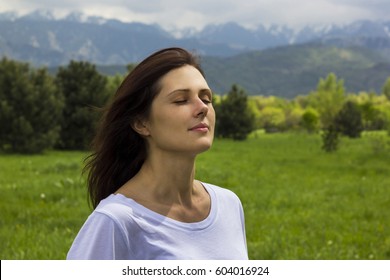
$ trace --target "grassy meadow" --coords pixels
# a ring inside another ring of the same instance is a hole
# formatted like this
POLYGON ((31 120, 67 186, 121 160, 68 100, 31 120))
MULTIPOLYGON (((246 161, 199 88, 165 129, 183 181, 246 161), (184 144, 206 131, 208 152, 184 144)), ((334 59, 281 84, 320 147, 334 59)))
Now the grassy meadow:
MULTIPOLYGON (((358 139, 342 139, 340 149, 334 153, 326 153, 321 150, 321 139, 319 135, 287 133, 283 134, 258 134, 243 142, 216 139, 211 150, 199 156, 197 163, 197 179, 231 189, 240 197, 244 207, 249 255, 252 259, 390 259, 390 151, 379 145, 370 134, 358 139)), ((74 237, 91 211, 88 205, 84 181, 81 176, 82 160, 86 156, 85 152, 50 151, 42 155, 0 155, 0 259, 64 259, 74 237)))

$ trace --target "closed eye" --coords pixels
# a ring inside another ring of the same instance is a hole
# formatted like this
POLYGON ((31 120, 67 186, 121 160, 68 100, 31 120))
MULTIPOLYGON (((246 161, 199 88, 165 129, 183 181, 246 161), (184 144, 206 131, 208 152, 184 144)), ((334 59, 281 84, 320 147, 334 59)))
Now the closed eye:
POLYGON ((180 104, 179 105, 187 103, 187 100, 178 100, 173 102, 176 104, 180 104))
POLYGON ((207 105, 212 103, 212 94, 210 90, 208 89, 204 89, 199 92, 199 97, 202 101, 203 103, 207 105))

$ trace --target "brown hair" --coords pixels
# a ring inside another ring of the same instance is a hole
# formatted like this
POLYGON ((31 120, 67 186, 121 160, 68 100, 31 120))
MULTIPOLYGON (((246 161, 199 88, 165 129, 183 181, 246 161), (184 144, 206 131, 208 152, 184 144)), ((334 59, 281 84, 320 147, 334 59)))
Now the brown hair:
POLYGON ((130 127, 138 119, 147 118, 149 113, 152 102, 160 90, 159 82, 162 76, 174 69, 187 65, 194 66, 204 75, 196 56, 181 48, 167 48, 156 52, 148 57, 136 66, 127 76, 119 87, 112 101, 106 107, 95 137, 92 143, 92 154, 86 160, 84 171, 88 173, 88 190, 90 202, 95 209, 100 201, 116 191, 139 171, 147 156, 145 140, 130 127))

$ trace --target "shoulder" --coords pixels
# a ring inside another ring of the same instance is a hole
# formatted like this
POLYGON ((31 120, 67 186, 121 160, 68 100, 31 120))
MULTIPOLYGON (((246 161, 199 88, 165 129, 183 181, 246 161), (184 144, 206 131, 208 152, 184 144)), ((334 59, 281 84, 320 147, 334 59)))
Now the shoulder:
POLYGON ((125 200, 123 195, 113 194, 111 194, 111 195, 101 201, 96 208, 95 211, 107 214, 109 214, 109 215, 113 213, 121 212, 124 210, 132 212, 132 208, 129 205, 125 200))
POLYGON ((82 228, 81 232, 88 233, 87 235, 99 235, 100 237, 107 236, 109 241, 112 235, 117 235, 127 241, 132 228, 135 223, 134 218, 134 210, 130 202, 129 202, 125 196, 112 194, 101 201, 88 218, 82 228))
POLYGON ((201 182, 204 187, 205 185, 206 190, 211 190, 215 192, 216 194, 220 195, 224 195, 238 198, 238 197, 234 192, 230 190, 213 184, 202 182, 201 182))
MULTIPOLYGON (((244 211, 243 206, 239 197, 232 191, 228 189, 211 184, 206 183, 202 183, 210 194, 211 199, 213 208, 213 203, 217 213, 217 215, 221 215, 224 217, 228 216, 231 217, 230 222, 230 227, 236 222, 240 221, 239 226, 245 232, 244 217, 244 211)), ((221 219, 225 221, 225 218, 221 219)))
POLYGON ((216 195, 215 196, 219 201, 232 202, 236 203, 241 204, 239 197, 232 191, 228 189, 215 185, 207 183, 201 182, 209 193, 212 192, 216 195))
POLYGON ((122 195, 112 194, 106 198, 101 201, 94 211, 97 215, 101 214, 109 218, 115 222, 115 223, 120 224, 124 221, 129 221, 134 215, 134 209, 129 202, 127 198, 122 195))
POLYGON ((109 198, 103 200, 87 219, 77 235, 67 255, 67 259, 124 259, 131 258, 131 250, 126 223, 121 212, 127 208, 120 203, 116 203, 115 199, 109 198))

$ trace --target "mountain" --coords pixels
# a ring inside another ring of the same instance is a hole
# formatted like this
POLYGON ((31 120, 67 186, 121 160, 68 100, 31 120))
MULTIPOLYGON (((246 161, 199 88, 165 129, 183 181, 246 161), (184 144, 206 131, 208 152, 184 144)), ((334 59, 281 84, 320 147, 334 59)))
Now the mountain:
POLYGON ((0 14, 0 56, 6 56, 18 60, 27 61, 35 65, 55 66, 67 64, 69 60, 86 60, 98 64, 126 64, 137 61, 160 48, 177 45, 190 49, 196 49, 200 54, 217 55, 223 55, 227 56, 237 54, 236 50, 225 44, 213 43, 204 43, 200 40, 193 38, 178 39, 158 26, 139 23, 125 23, 115 20, 104 20, 98 17, 86 18, 79 14, 72 14, 60 20, 55 20, 50 13, 36 12, 16 19, 13 13, 0 14))
POLYGON ((255 50, 263 49, 285 45, 300 44, 318 40, 328 40, 337 39, 350 41, 357 38, 381 38, 385 40, 390 40, 390 22, 357 21, 345 26, 330 25, 318 26, 306 26, 299 30, 295 30, 286 26, 272 25, 268 27, 260 25, 255 29, 246 29, 236 23, 231 22, 219 25, 208 25, 201 31, 192 35, 198 39, 210 43, 226 43, 232 46, 237 46, 245 49, 249 48, 255 50))
POLYGON ((78 12, 72 13, 63 18, 58 19, 49 11, 38 10, 29 14, 20 16, 15 12, 0 13, 0 56, 7 56, 11 58, 30 62, 36 65, 42 65, 55 66, 67 63, 70 59, 79 60, 87 60, 101 65, 118 64, 125 64, 138 61, 155 50, 169 46, 180 46, 197 51, 200 55, 227 57, 254 50, 261 50, 280 46, 300 44, 318 40, 325 44, 350 47, 357 44, 380 51, 387 55, 390 55, 390 22, 383 22, 361 21, 343 26, 330 25, 324 26, 307 26, 298 31, 289 27, 276 25, 266 26, 260 25, 254 29, 247 29, 233 22, 217 25, 208 25, 203 30, 197 31, 191 29, 166 31, 157 25, 150 25, 134 22, 128 23, 115 20, 110 20, 95 16, 87 16, 78 12))
MULTIPOLYGON (((272 48, 261 51, 252 51, 229 57, 221 57, 203 56, 201 62, 209 85, 216 94, 224 94, 228 92, 233 84, 239 85, 250 95, 272 95, 287 98, 293 98, 298 95, 305 95, 316 89, 320 78, 325 78, 331 72, 335 73, 339 79, 343 79, 345 87, 347 92, 373 91, 379 94, 386 80, 390 75, 390 60, 379 53, 375 52, 363 47, 337 47, 318 42, 272 48)), ((113 75, 117 73, 125 73, 126 69, 124 66, 101 66, 97 68, 102 74, 113 75)))
POLYGON ((347 47, 341 48, 316 42, 303 44, 273 48, 261 51, 253 51, 227 58, 205 57, 203 65, 209 85, 218 93, 227 93, 233 83, 240 85, 251 95, 272 95, 292 98, 299 94, 304 95, 316 89, 319 79, 324 78, 331 72, 335 73, 339 79, 344 79, 346 90, 350 92, 371 91, 380 92, 383 85, 390 74, 390 59, 385 58, 382 54, 374 52, 362 47, 347 47))
POLYGON ((92 17, 76 12, 59 19, 51 11, 36 11, 29 14, 21 16, 14 12, 0 13, 0 56, 31 63, 35 66, 57 67, 66 64, 71 60, 86 60, 98 65, 100 71, 111 74, 124 71, 126 64, 137 62, 151 53, 163 47, 178 46, 193 50, 200 54, 210 84, 216 92, 223 93, 229 90, 232 83, 237 83, 247 90, 249 94, 269 94, 292 97, 297 94, 304 94, 316 88, 319 78, 326 76, 330 72, 335 72, 340 78, 344 78, 347 89, 351 91, 372 90, 379 91, 390 71, 390 22, 359 21, 346 25, 307 26, 297 31, 287 26, 272 25, 268 26, 260 25, 253 29, 245 28, 233 22, 217 25, 209 25, 199 31, 193 29, 177 30, 165 30, 156 24, 152 25, 134 22, 123 22, 113 19, 106 19, 96 16, 92 17))
POLYGON ((244 50, 248 49, 255 50, 264 49, 277 46, 288 45, 294 43, 294 30, 284 26, 279 26, 273 25, 267 28, 261 25, 259 25, 255 30, 247 29, 234 22, 229 22, 221 25, 208 25, 201 31, 191 35, 200 40, 209 43, 224 43, 234 48, 244 50))

